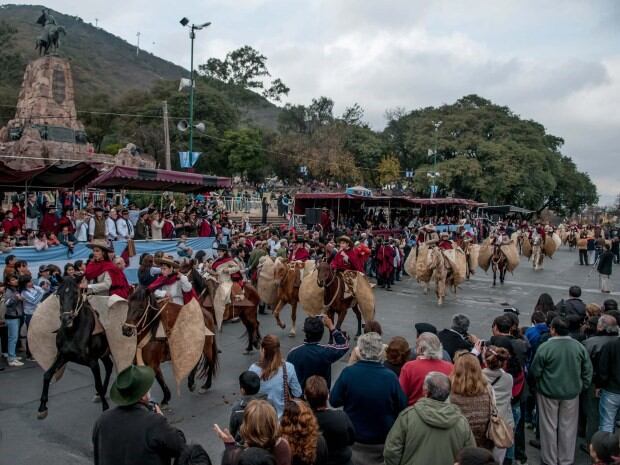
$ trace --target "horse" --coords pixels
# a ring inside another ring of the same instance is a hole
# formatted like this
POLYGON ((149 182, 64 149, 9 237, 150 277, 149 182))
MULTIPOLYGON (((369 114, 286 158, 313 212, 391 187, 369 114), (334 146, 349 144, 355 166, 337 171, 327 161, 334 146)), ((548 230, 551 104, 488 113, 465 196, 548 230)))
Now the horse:
POLYGON ((329 318, 333 321, 335 312, 338 316, 336 327, 339 331, 346 316, 348 309, 351 307, 357 318, 357 330, 356 337, 361 336, 362 318, 360 309, 353 296, 348 297, 344 297, 346 285, 342 273, 333 270, 328 262, 322 260, 317 267, 317 286, 324 288, 324 308, 329 318))
MULTIPOLYGON (((243 295, 242 299, 237 301, 234 297, 231 300, 231 304, 227 305, 224 317, 224 321, 231 320, 238 316, 242 322, 247 332, 248 344, 244 352, 248 356, 255 348, 259 350, 261 338, 259 329, 258 312, 258 306, 260 302, 260 298, 255 288, 250 283, 245 283, 242 289, 237 285, 233 287, 233 293, 243 295), (234 313, 238 310, 238 315, 234 313)), ((212 303, 214 299, 218 285, 213 279, 205 279, 194 266, 194 261, 190 260, 182 263, 180 271, 187 276, 199 296, 198 300, 202 307, 209 311, 211 315, 215 318, 215 310, 212 303)))
MULTIPOLYGON (((160 365, 164 362, 170 360, 170 351, 167 339, 156 338, 156 333, 160 322, 164 323, 164 327, 172 328, 182 306, 169 301, 158 302, 154 294, 146 287, 140 286, 129 296, 127 317, 122 329, 124 336, 138 335, 138 347, 147 342, 141 349, 141 354, 145 364, 154 370, 156 379, 162 390, 164 396, 161 404, 164 408, 170 402, 171 394, 166 384, 160 365), (149 335, 151 340, 145 340, 149 335)), ((215 336, 205 336, 205 342, 201 359, 188 376, 188 388, 192 393, 195 389, 195 376, 197 372, 200 379, 206 379, 198 393, 205 393, 211 386, 213 377, 216 373, 218 366, 218 351, 215 336)), ((215 327, 214 320, 209 313, 203 311, 205 326, 214 333, 215 327)))
POLYGON ((48 54, 50 48, 53 47, 55 53, 60 45, 60 34, 66 35, 66 29, 62 26, 52 25, 48 28, 46 28, 45 32, 38 37, 35 42, 35 50, 38 50, 40 56, 48 54))
MULTIPOLYGON (((443 254, 440 247, 436 246, 429 249, 427 257, 427 266, 431 273, 431 277, 435 282, 435 292, 438 299, 438 305, 443 305, 444 300, 446 293, 446 285, 448 282, 448 276, 451 271, 446 259, 443 254)), ((425 294, 428 293, 429 285, 430 281, 425 283, 425 294)), ((456 292, 456 286, 454 286, 454 292, 456 292)))
POLYGON ((43 379, 43 388, 38 411, 38 419, 45 419, 48 414, 47 402, 50 383, 55 374, 65 366, 68 362, 72 362, 89 367, 94 377, 97 395, 94 400, 100 400, 104 411, 109 408, 106 396, 108 386, 113 367, 108 344, 105 333, 93 334, 96 324, 96 315, 76 280, 64 276, 56 292, 60 307, 60 320, 61 324, 56 334, 57 355, 52 365, 45 373, 43 379), (99 360, 103 363, 105 370, 105 377, 102 383, 99 360))
POLYGON ((508 261, 506 256, 499 246, 494 246, 494 250, 491 259, 491 264, 493 272, 493 286, 496 286, 497 275, 499 271, 500 282, 503 286, 508 265, 508 261))
POLYGON ((566 243, 567 242, 569 249, 570 250, 574 250, 575 248, 576 250, 578 237, 576 232, 572 230, 568 233, 567 239, 566 243))
POLYGON ((291 311, 292 327, 289 333, 290 338, 296 336, 296 324, 297 306, 299 302, 299 287, 301 283, 300 274, 305 267, 304 262, 289 262, 276 260, 276 265, 274 270, 275 280, 278 286, 277 297, 277 302, 273 314, 279 327, 283 329, 287 326, 280 320, 280 313, 283 307, 287 304, 291 304, 291 311))
POLYGON ((532 257, 531 255, 533 268, 536 272, 537 271, 543 268, 544 255, 543 248, 543 242, 541 236, 536 236, 532 238, 532 257))

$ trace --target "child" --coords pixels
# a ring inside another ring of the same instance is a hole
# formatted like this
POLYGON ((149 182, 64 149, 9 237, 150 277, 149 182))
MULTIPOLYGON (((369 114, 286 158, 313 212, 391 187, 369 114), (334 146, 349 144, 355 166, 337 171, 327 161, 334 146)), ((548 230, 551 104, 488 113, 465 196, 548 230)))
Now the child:
POLYGON ((611 465, 620 463, 620 448, 617 434, 601 431, 597 431, 592 437, 590 445, 590 457, 591 455, 593 465, 611 465))
POLYGON ((239 442, 241 439, 239 434, 239 430, 243 420, 245 408, 249 402, 256 399, 267 400, 267 394, 259 394, 260 384, 260 380, 259 375, 249 370, 243 372, 239 377, 240 392, 242 397, 238 402, 234 404, 230 418, 229 425, 230 434, 239 442))
MULTIPOLYGON (((19 287, 21 291, 21 295, 23 300, 24 319, 27 329, 29 325, 37 306, 41 301, 46 291, 39 286, 34 284, 32 277, 29 275, 22 275, 19 279, 19 287)), ((33 360, 32 355, 28 347, 27 352, 27 356, 29 360, 33 360)))
POLYGON ((186 242, 187 240, 187 235, 185 234, 181 234, 180 239, 177 244, 177 253, 179 257, 186 257, 191 258, 193 254, 193 253, 192 249, 188 246, 186 242))

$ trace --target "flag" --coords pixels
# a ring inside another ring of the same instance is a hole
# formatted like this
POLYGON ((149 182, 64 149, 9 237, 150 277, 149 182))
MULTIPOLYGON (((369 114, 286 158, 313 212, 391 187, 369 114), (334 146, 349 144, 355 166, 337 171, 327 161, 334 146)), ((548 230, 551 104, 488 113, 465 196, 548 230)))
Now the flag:
POLYGON ((196 163, 202 153, 200 152, 192 152, 190 156, 190 152, 179 152, 179 157, 180 167, 186 169, 193 167, 196 163))

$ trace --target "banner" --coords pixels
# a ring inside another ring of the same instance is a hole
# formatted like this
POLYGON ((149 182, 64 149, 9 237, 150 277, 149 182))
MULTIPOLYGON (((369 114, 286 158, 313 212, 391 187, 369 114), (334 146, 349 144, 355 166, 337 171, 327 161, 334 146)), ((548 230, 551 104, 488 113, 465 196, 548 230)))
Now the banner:
POLYGON ((189 152, 179 152, 179 157, 180 167, 187 169, 193 167, 202 153, 200 152, 191 152, 191 157, 189 152))

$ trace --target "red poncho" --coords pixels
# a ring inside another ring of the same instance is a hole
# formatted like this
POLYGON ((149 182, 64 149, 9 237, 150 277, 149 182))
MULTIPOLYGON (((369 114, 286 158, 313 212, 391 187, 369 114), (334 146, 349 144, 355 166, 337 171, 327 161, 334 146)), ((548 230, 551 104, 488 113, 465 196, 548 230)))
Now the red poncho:
POLYGON ((124 273, 111 262, 103 260, 104 261, 92 261, 87 264, 85 271, 85 276, 87 280, 92 281, 96 280, 101 275, 106 272, 108 273, 112 281, 112 285, 110 289, 110 295, 117 295, 125 299, 129 298, 130 286, 124 273))
POLYGON ((363 272, 362 268, 355 249, 350 249, 344 251, 348 258, 348 262, 345 260, 340 251, 338 251, 330 263, 331 267, 336 270, 341 271, 350 270, 363 272))
MULTIPOLYGON (((168 276, 161 275, 147 287, 152 292, 156 290, 165 285, 172 285, 177 282, 180 278, 179 273, 175 273, 168 276)), ((192 298, 199 299, 193 288, 188 292, 182 292, 184 304, 188 304, 192 298)))
POLYGON ((295 261, 302 261, 304 262, 310 258, 310 255, 308 251, 305 247, 302 247, 297 249, 290 254, 290 260, 295 261))
POLYGON ((383 245, 379 247, 376 255, 377 261, 377 272, 382 276, 390 276, 394 269, 394 264, 395 252, 393 248, 387 245, 383 245))

